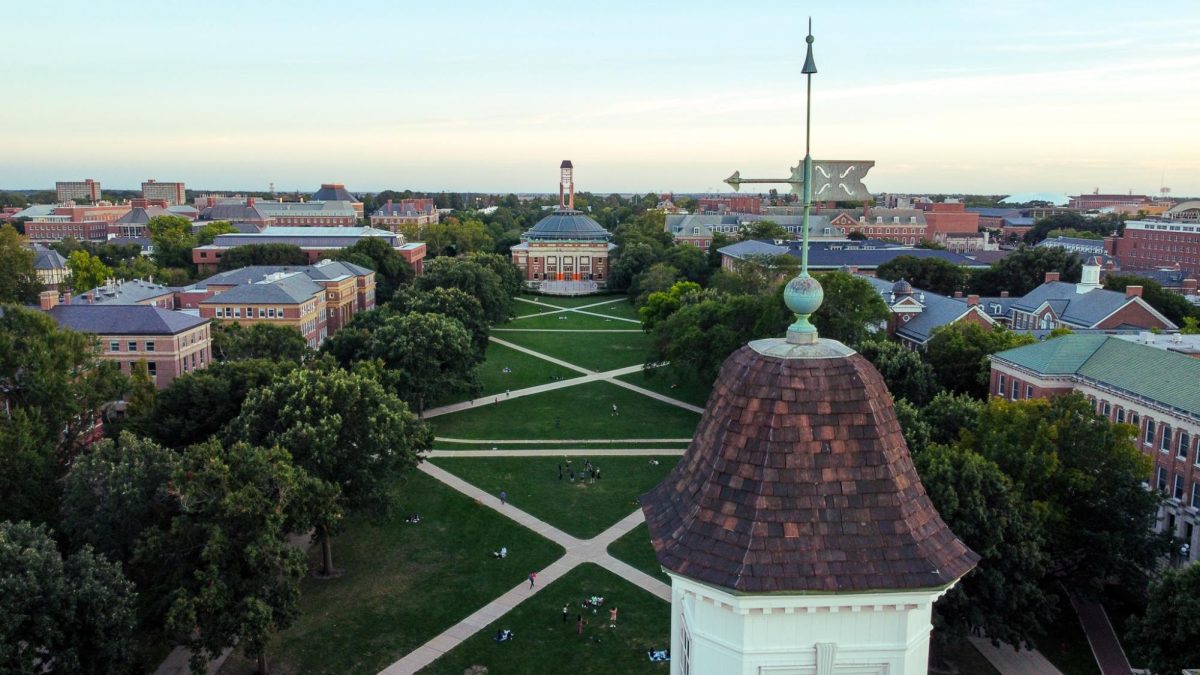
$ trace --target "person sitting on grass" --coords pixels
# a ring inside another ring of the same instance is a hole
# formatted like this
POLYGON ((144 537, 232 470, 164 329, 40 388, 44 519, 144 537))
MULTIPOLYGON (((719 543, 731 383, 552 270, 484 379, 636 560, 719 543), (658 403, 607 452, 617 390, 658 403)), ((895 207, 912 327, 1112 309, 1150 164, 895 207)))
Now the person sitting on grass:
POLYGON ((507 557, 507 550, 506 546, 502 546, 500 550, 492 553, 493 557, 497 559, 503 559, 507 557))
POLYGON ((496 642, 500 643, 512 640, 515 637, 512 631, 508 629, 498 629, 495 639, 496 642))

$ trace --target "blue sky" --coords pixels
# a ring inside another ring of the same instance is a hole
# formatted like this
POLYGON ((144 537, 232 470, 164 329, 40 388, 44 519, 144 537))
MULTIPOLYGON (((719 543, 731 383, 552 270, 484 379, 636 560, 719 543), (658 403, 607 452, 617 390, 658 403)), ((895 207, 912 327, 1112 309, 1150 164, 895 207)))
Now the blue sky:
POLYGON ((50 187, 56 179, 96 178, 109 187, 136 187, 142 179, 182 180, 193 188, 315 189, 320 182, 343 182, 354 191, 393 188, 499 191, 553 191, 562 158, 575 161, 578 189, 602 192, 728 189, 720 182, 737 168, 745 176, 781 176, 803 153, 803 38, 807 15, 813 15, 819 73, 814 79, 814 156, 877 161, 865 182, 873 191, 1014 192, 1034 190, 1156 192, 1164 182, 1177 194, 1200 195, 1200 2, 820 2, 376 2, 114 2, 66 0, 7 6, 0 69, 6 73, 8 100, 0 109, 0 187, 50 187))

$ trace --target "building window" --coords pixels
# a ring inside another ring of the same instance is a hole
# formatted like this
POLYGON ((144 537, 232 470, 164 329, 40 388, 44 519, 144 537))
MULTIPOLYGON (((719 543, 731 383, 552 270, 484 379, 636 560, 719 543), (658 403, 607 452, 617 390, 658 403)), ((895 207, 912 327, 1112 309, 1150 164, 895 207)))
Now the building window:
POLYGON ((1153 420, 1147 418, 1146 423, 1144 442, 1144 445, 1149 446, 1154 446, 1155 430, 1155 424, 1153 420))
POLYGON ((1136 412, 1132 412, 1130 418, 1130 424, 1136 426, 1140 426, 1140 415, 1136 412))
POLYGON ((1019 388, 1019 381, 1015 380, 1012 381, 1011 394, 1011 400, 1018 400, 1019 388))
POLYGON ((110 351, 115 352, 119 352, 119 341, 111 341, 109 347, 110 351))
POLYGON ((1194 508, 1200 508, 1200 482, 1197 482, 1192 485, 1191 501, 1190 505, 1194 508))
POLYGON ((147 366, 148 374, 153 377, 157 375, 157 366, 156 362, 147 362, 147 366))
POLYGON ((1160 435, 1161 439, 1160 446, 1160 451, 1165 453, 1170 451, 1171 432, 1171 428, 1165 424, 1162 424, 1160 430, 1160 435))
POLYGON ((1000 374, 998 378, 998 382, 997 395, 1003 397, 1005 392, 1005 375, 1000 374))
POLYGON ((1165 493, 1167 486, 1167 478, 1166 469, 1160 466, 1157 470, 1157 478, 1156 485, 1158 490, 1165 493))
POLYGON ((137 341, 129 341, 127 344, 127 350, 130 352, 134 352, 138 351, 137 341))
POLYGON ((264 308, 258 308, 258 317, 261 318, 265 318, 266 314, 266 312, 264 308))
POLYGON ((155 352, 155 343, 152 341, 145 341, 145 351, 150 352, 155 352))
POLYGON ((1103 417, 1107 419, 1111 419, 1111 408, 1109 402, 1103 400, 1101 409, 1103 417))
POLYGON ((1181 430, 1178 435, 1177 458, 1181 460, 1186 460, 1190 449, 1190 434, 1181 430))
POLYGON ((1027 385, 1026 387, 1025 398, 1030 400, 1033 396, 1033 389, 1031 385, 1027 385))
POLYGON ((1118 408, 1116 412, 1117 423, 1125 423, 1125 410, 1122 408, 1118 408))
POLYGON ((273 308, 268 308, 267 312, 268 318, 275 318, 275 309, 273 308))
POLYGON ((1182 500, 1184 493, 1184 488, 1183 477, 1180 475, 1176 475, 1174 481, 1173 499, 1182 500))

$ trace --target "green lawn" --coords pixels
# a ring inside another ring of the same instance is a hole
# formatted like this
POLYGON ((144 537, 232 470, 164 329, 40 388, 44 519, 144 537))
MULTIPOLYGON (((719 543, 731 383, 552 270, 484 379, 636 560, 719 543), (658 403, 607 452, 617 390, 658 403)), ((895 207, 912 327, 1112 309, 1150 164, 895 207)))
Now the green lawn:
MULTIPOLYGON (((623 294, 602 294, 583 296, 555 296, 528 294, 520 294, 517 298, 522 298, 536 302, 553 305, 557 307, 566 308, 579 307, 614 300, 623 300, 627 297, 623 294)), ((518 309, 519 313, 528 313, 520 309, 524 307, 531 308, 536 306, 516 299, 513 306, 518 309)))
POLYGON ((585 442, 569 440, 557 440, 552 443, 501 443, 459 442, 435 439, 433 449, 453 451, 458 450, 489 450, 493 449, 508 450, 593 449, 631 449, 684 450, 689 444, 685 441, 652 441, 626 442, 618 440, 585 442))
POLYGON ((676 458, 661 458, 656 466, 646 457, 598 457, 593 463, 601 469, 601 479, 593 481, 582 478, 585 457, 572 457, 570 470, 561 457, 521 457, 514 458, 437 458, 430 461, 491 494, 498 495, 502 490, 507 492, 509 503, 574 536, 586 539, 595 536, 639 508, 637 498, 658 484, 676 462, 676 458), (571 482, 568 475, 571 468, 577 472, 576 480, 571 482), (558 479, 558 468, 563 465, 564 478, 558 479))
POLYGON ((646 653, 649 649, 669 649, 670 605, 594 564, 582 564, 421 671, 422 675, 460 675, 473 665, 485 666, 489 675, 502 675, 538 673, 570 673, 574 675, 625 673, 669 673, 669 662, 649 663, 646 653), (605 605, 594 614, 586 610, 582 637, 576 634, 576 617, 582 614, 581 601, 592 595, 605 597, 605 605), (619 609, 618 628, 609 630, 607 608, 611 605, 619 609), (511 630, 514 636, 512 642, 498 643, 493 639, 499 629, 511 630), (561 620, 563 604, 569 605, 569 620, 565 623, 561 620))
MULTIPOLYGON (((637 320, 640 322, 638 311, 632 304, 626 301, 589 308, 586 311, 598 313, 616 317, 637 320)), ((629 322, 620 322, 624 324, 629 322)), ((635 324, 628 324, 632 326, 635 324)))
POLYGON ((643 523, 610 544, 607 550, 609 554, 635 568, 661 580, 665 583, 670 584, 670 577, 662 570, 650 541, 647 525, 643 523))
MULTIPOLYGON (((395 517, 377 526, 355 516, 348 518, 344 532, 333 540, 334 564, 346 571, 344 576, 331 580, 306 579, 302 584, 301 616, 293 626, 274 638, 267 654, 274 673, 375 673, 521 582, 531 569, 541 569, 563 554, 562 548, 421 473, 416 473, 398 488, 399 502, 395 517), (491 551, 506 545, 510 553, 504 561, 492 559, 491 551), (404 517, 417 512, 423 517, 421 524, 407 524, 404 517)), ((222 673, 250 673, 255 665, 238 654, 225 664, 222 673)), ((313 547, 311 552, 315 569, 320 547, 313 547)))
POLYGON ((605 371, 643 363, 650 351, 651 338, 643 333, 523 333, 497 333, 495 337, 559 359, 590 370, 605 371))
POLYGON ((711 384, 703 384, 698 382, 693 378, 682 379, 673 376, 669 370, 660 368, 653 371, 642 371, 620 376, 618 379, 699 407, 704 407, 711 391, 711 384))
POLYGON ((486 353, 486 360, 479 368, 480 381, 483 387, 483 395, 491 395, 553 382, 553 378, 568 379, 580 376, 579 373, 550 362, 495 343, 490 343, 486 353), (511 372, 503 372, 504 368, 509 368, 511 372))
POLYGON ((658 401, 607 382, 597 381, 509 400, 502 399, 497 403, 432 418, 428 420, 437 436, 465 439, 574 439, 691 438, 700 418, 698 414, 658 401), (611 416, 611 409, 616 404, 619 415, 611 416))
POLYGON ((640 324, 631 323, 572 311, 566 311, 558 313, 527 318, 519 318, 497 327, 503 329, 537 329, 560 330, 566 329, 585 330, 631 330, 641 332, 640 324))

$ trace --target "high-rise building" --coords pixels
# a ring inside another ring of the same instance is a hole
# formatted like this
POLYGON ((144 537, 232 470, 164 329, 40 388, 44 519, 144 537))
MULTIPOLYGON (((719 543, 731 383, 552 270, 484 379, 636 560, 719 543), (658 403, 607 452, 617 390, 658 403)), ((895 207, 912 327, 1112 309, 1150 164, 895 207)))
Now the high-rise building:
POLYGON ((142 183, 142 197, 147 200, 164 200, 171 206, 176 206, 186 204, 185 189, 184 182, 160 182, 150 179, 142 183))
POLYGON ((56 198, 59 203, 70 201, 83 201, 95 203, 101 200, 101 183, 92 179, 86 179, 82 181, 56 181, 56 198))

